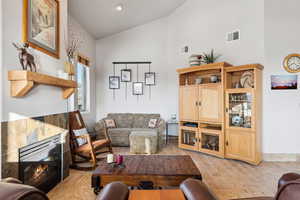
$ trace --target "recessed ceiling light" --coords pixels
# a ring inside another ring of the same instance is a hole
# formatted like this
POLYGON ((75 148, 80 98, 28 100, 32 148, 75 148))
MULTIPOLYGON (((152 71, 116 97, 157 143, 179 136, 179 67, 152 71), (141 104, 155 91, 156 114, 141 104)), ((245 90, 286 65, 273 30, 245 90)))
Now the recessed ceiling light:
POLYGON ((124 8, 122 4, 119 4, 114 8, 118 11, 122 11, 124 8))

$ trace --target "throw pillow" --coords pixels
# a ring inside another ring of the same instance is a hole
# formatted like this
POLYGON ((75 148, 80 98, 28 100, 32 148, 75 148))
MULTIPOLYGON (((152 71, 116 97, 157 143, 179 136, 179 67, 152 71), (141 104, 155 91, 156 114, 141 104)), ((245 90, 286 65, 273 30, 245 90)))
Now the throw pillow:
POLYGON ((116 124, 114 120, 115 119, 106 119, 104 120, 107 128, 116 128, 116 124))
MULTIPOLYGON (((86 128, 84 128, 77 130, 73 130, 73 132, 75 135, 76 136, 81 136, 85 134, 88 134, 88 132, 86 128)), ((83 138, 76 138, 77 142, 79 146, 86 144, 87 144, 87 140, 83 138)))
POLYGON ((158 120, 159 119, 150 119, 148 125, 149 128, 156 128, 156 127, 158 120))

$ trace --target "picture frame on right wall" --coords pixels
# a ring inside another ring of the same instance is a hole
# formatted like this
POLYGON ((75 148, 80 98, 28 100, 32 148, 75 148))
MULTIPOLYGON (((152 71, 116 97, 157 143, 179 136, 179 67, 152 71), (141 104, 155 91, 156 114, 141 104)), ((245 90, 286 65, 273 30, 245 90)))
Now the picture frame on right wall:
POLYGON ((271 75, 271 89, 274 90, 297 90, 298 88, 298 75, 271 75))
POLYGON ((146 72, 145 75, 145 85, 149 86, 153 86, 156 85, 156 76, 155 72, 146 72))

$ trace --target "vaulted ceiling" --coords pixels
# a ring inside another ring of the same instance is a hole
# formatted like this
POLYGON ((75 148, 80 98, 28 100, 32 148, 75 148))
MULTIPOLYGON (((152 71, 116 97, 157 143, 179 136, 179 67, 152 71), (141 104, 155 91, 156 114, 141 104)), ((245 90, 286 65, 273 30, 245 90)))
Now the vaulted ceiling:
POLYGON ((123 31, 136 26, 141 25, 154 20, 168 15, 174 11, 178 7, 182 5, 186 0, 69 0, 70 8, 70 15, 74 18, 90 33, 97 39, 98 39, 123 31), (120 11, 116 11, 116 5, 123 5, 124 10, 120 11))

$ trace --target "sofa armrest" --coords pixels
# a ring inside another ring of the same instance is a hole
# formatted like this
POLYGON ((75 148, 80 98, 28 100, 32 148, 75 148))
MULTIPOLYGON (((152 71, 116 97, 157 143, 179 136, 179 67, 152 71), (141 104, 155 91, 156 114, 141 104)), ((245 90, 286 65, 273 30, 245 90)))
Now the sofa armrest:
POLYGON ((104 139, 105 137, 106 125, 104 120, 107 118, 104 118, 102 119, 96 123, 94 128, 97 140, 98 139, 104 139))
POLYGON ((96 200, 127 200, 129 196, 129 193, 128 186, 120 182, 113 182, 105 186, 101 192, 98 196, 96 200))
POLYGON ((292 173, 288 173, 286 174, 285 174, 279 179, 278 184, 278 189, 280 188, 287 183, 291 181, 293 181, 299 179, 300 179, 300 174, 292 173))
POLYGON ((164 119, 160 118, 158 122, 157 128, 158 130, 158 135, 161 136, 162 136, 166 128, 166 121, 164 119))
POLYGON ((187 200, 217 200, 207 187, 202 181, 194 179, 188 179, 181 183, 180 188, 184 194, 187 200))

